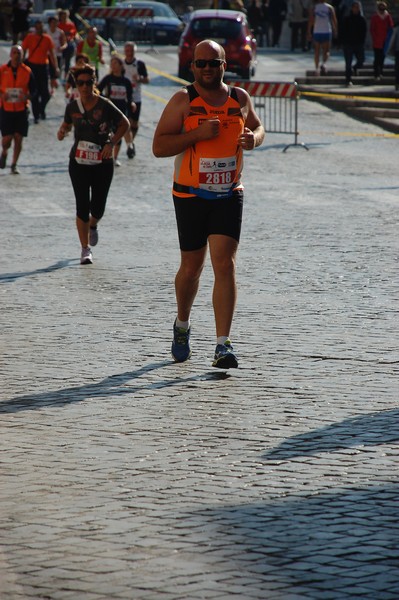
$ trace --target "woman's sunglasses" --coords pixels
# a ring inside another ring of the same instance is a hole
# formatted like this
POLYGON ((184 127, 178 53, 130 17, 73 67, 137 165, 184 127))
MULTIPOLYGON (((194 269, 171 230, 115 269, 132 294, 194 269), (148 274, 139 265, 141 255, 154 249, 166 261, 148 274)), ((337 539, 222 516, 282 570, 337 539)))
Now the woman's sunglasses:
POLYGON ((88 79, 90 80, 77 80, 76 82, 77 86, 81 87, 81 86, 85 85, 88 86, 92 86, 94 84, 94 80, 92 79, 88 79))

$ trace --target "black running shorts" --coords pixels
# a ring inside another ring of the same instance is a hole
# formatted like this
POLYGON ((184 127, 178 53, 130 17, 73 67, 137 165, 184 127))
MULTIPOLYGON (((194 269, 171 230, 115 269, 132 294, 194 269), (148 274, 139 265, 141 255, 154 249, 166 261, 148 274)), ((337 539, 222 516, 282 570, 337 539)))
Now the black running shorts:
POLYGON ((231 198, 210 200, 197 197, 181 198, 173 195, 180 247, 181 251, 190 251, 197 250, 204 247, 207 243, 208 237, 213 234, 225 235, 233 238, 239 243, 241 230, 243 206, 243 190, 234 191, 231 198))
POLYGON ((14 112, 1 110, 0 123, 1 133, 3 137, 5 136, 14 135, 15 133, 19 134, 24 137, 27 137, 28 131, 28 111, 26 110, 14 112))

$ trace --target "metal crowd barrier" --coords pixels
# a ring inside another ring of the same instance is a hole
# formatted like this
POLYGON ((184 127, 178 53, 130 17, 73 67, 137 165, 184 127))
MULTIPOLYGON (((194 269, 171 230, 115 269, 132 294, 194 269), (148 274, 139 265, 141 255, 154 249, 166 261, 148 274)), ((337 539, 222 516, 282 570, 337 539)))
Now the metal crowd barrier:
POLYGON ((153 49, 154 41, 154 27, 143 28, 145 34, 141 36, 141 32, 136 30, 133 26, 131 35, 126 36, 125 31, 128 26, 128 18, 144 19, 142 20, 151 19, 153 22, 154 14, 154 10, 150 8, 133 8, 111 7, 100 7, 86 6, 80 8, 77 16, 90 20, 91 24, 99 29, 102 28, 97 24, 104 21, 107 32, 105 36, 107 38, 117 36, 111 36, 110 28, 109 24, 113 22, 115 26, 118 22, 122 22, 124 29, 122 36, 123 40, 130 38, 136 41, 149 42, 153 49), (149 36, 148 29, 150 30, 149 36))
POLYGON ((245 89, 253 99, 255 109, 268 133, 289 134, 294 135, 294 143, 287 145, 282 152, 285 152, 290 147, 295 146, 299 146, 309 150, 305 143, 298 143, 298 101, 297 82, 260 82, 244 80, 228 81, 229 85, 241 87, 245 89))

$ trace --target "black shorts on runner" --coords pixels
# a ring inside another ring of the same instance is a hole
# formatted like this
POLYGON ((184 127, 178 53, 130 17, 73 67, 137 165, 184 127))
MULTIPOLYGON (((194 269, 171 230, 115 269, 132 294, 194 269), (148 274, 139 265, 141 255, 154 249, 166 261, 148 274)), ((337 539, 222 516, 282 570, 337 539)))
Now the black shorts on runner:
POLYGON ((14 135, 16 132, 24 137, 27 137, 29 124, 28 119, 28 110, 14 112, 8 111, 4 111, 2 108, 0 115, 0 127, 2 136, 14 135))
POLYGON ((242 222, 243 202, 243 190, 236 190, 230 198, 210 200, 197 197, 181 198, 173 195, 180 248, 183 251, 193 251, 204 247, 207 243, 208 237, 213 234, 229 236, 239 242, 242 222))
POLYGON ((134 111, 130 110, 129 114, 128 115, 129 118, 136 122, 140 121, 139 120, 141 109, 141 102, 137 102, 136 105, 136 110, 134 111))

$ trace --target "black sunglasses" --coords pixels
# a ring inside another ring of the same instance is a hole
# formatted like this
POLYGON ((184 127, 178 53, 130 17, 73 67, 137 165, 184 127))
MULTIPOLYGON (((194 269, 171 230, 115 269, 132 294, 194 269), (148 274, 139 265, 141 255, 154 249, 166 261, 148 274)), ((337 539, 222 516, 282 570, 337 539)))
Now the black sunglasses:
POLYGON ((77 80, 76 82, 77 86, 82 87, 80 86, 87 85, 85 86, 90 86, 94 84, 94 79, 90 79, 88 80, 77 80))
POLYGON ((213 59, 207 60, 203 59, 199 59, 194 61, 193 61, 195 66, 198 68, 204 68, 208 65, 211 68, 216 68, 220 67, 223 62, 224 64, 224 59, 213 59))

